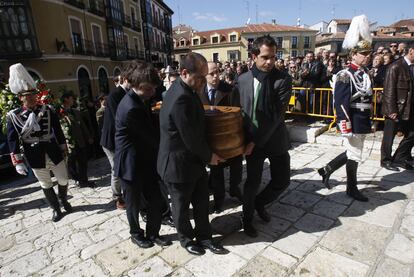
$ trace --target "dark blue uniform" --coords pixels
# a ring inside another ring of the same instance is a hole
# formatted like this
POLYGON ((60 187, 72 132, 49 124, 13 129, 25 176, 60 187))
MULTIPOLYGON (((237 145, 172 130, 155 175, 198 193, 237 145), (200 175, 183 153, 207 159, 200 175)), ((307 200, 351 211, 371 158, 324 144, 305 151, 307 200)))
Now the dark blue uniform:
POLYGON ((52 108, 48 106, 44 106, 43 114, 39 116, 42 111, 43 106, 38 105, 34 111, 23 108, 19 108, 12 111, 22 122, 26 122, 30 114, 33 112, 39 117, 38 122, 41 131, 36 131, 20 138, 19 137, 22 132, 22 128, 16 124, 11 119, 12 114, 8 116, 7 125, 7 137, 11 153, 17 154, 21 153, 21 146, 27 161, 30 166, 35 169, 40 168, 45 168, 45 154, 47 154, 53 162, 56 165, 63 160, 63 154, 60 145, 66 145, 66 141, 59 122, 58 116, 52 108))
MULTIPOLYGON (((350 73, 355 77, 356 81, 362 82, 364 78, 364 74, 369 74, 361 66, 360 70, 355 66, 352 63, 349 68, 341 71, 337 74, 334 91, 334 105, 336 110, 337 122, 344 120, 348 120, 346 115, 341 106, 342 105, 350 118, 352 127, 352 132, 355 134, 364 134, 371 133, 371 111, 372 95, 371 91, 367 92, 363 92, 364 96, 358 97, 352 101, 352 96, 355 96, 359 91, 355 86, 349 75, 346 71, 350 73)), ((370 86, 369 90, 371 90, 370 86)))

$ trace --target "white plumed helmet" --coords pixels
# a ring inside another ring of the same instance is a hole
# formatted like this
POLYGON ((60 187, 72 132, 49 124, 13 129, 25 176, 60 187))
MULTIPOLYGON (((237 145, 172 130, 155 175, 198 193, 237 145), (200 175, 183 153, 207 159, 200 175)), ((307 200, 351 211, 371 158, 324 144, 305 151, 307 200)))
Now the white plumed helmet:
POLYGON ((17 63, 10 66, 9 71, 9 87, 12 93, 17 94, 21 94, 21 95, 25 94, 34 93, 36 92, 36 84, 34 80, 27 71, 21 63, 17 63))
POLYGON ((342 47, 349 50, 354 50, 358 52, 364 52, 371 51, 372 37, 369 28, 369 23, 366 15, 360 15, 354 17, 351 22, 350 26, 346 34, 342 47))

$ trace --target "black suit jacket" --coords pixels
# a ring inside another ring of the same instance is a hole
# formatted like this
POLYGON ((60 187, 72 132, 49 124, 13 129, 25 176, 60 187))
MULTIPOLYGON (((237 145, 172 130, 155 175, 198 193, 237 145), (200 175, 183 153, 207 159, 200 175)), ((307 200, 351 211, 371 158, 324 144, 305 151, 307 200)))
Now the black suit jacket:
MULTIPOLYGON (((214 104, 216 106, 235 106, 239 107, 240 105, 240 96, 238 90, 234 87, 228 84, 223 81, 220 81, 216 91, 215 99, 214 104)), ((205 88, 201 91, 196 93, 198 94, 203 105, 211 105, 208 95, 208 88, 206 85, 205 88)))
POLYGON ((134 181, 139 177, 141 181, 156 175, 156 162, 158 149, 159 139, 157 130, 153 122, 149 109, 135 92, 131 90, 125 96, 119 104, 116 115, 115 124, 116 129, 115 138, 115 147, 114 170, 115 175, 127 181, 134 181))
POLYGON ((288 132, 284 121, 285 117, 285 114, 291 94, 291 77, 285 73, 277 70, 276 80, 273 87, 275 99, 281 105, 275 105, 280 108, 274 112, 272 121, 263 116, 257 116, 259 128, 252 124, 252 114, 254 95, 254 78, 252 72, 248 71, 239 77, 238 89, 240 93, 240 100, 243 113, 243 119, 247 143, 254 142, 256 147, 262 148, 268 155, 280 155, 289 150, 290 144, 288 132))
POLYGON ((118 106, 120 102, 124 96, 126 92, 120 85, 111 92, 107 98, 106 102, 106 106, 104 114, 103 125, 101 137, 100 141, 100 145, 110 150, 115 151, 115 118, 118 106))
POLYGON ((160 147, 158 155, 157 168, 159 174, 164 182, 175 183, 184 183, 197 181, 205 172, 205 166, 211 159, 212 153, 209 148, 206 139, 206 132, 204 116, 204 109, 198 95, 179 78, 178 78, 169 89, 165 96, 160 113, 160 147))

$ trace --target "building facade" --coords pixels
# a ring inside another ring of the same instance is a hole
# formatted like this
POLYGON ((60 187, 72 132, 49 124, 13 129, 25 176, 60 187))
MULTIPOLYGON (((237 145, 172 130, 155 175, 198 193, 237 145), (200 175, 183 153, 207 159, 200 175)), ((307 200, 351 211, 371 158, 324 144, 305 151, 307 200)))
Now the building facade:
POLYGON ((305 28, 275 24, 250 24, 245 27, 242 36, 248 41, 248 58, 252 55, 250 53, 253 42, 257 37, 269 34, 274 38, 277 44, 277 52, 276 54, 278 59, 285 59, 288 57, 294 57, 303 56, 310 51, 314 51, 315 43, 315 39, 317 31, 305 28))
MULTIPOLYGON (((414 19, 408 20, 401 20, 389 26, 384 26, 376 27, 376 22, 370 23, 370 27, 373 37, 373 41, 372 43, 374 51, 380 46, 388 47, 390 43, 397 43, 404 42, 410 45, 414 43, 414 19)), ((342 55, 346 55, 347 51, 342 50, 342 45, 346 32, 349 28, 351 20, 347 19, 334 19, 329 22, 326 33, 318 34, 316 40, 316 52, 324 49, 336 52, 342 55)))
POLYGON ((158 67, 164 67, 172 63, 173 57, 173 45, 172 22, 172 17, 173 11, 161 0, 140 0, 141 10, 141 14, 143 21, 143 29, 145 52, 145 57, 147 61, 151 62, 158 67))
POLYGON ((269 35, 273 37, 277 43, 277 58, 284 58, 305 55, 307 51, 313 51, 315 46, 315 38, 317 31, 299 27, 274 24, 249 24, 243 27, 239 27, 199 32, 193 31, 186 31, 182 33, 175 33, 175 59, 178 61, 184 55, 189 52, 196 52, 202 54, 207 60, 216 61, 245 61, 251 57, 251 47, 254 40, 258 37, 265 35, 269 35))
POLYGON ((7 81, 8 77, 8 67, 12 64, 19 62, 26 67, 35 79, 41 79, 57 94, 64 90, 70 90, 82 97, 88 97, 92 99, 101 93, 108 93, 113 86, 111 79, 119 74, 124 63, 131 59, 146 60, 141 5, 140 0, 17 0, 15 1, 0 1, 0 16, 2 23, 0 27, 0 69, 7 81))

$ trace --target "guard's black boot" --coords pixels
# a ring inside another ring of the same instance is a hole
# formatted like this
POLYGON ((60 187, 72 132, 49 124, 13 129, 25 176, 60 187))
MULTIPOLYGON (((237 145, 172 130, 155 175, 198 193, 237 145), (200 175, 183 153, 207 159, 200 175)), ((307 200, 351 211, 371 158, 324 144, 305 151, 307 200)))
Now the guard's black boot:
POLYGON ((73 210, 72 211, 72 207, 70 204, 67 200, 67 196, 68 186, 63 186, 59 185, 58 188, 58 196, 63 207, 67 213, 71 213, 73 210))
POLYGON ((48 201, 50 206, 53 210, 52 221, 55 222, 59 221, 63 216, 62 212, 61 212, 58 199, 54 190, 53 187, 48 189, 43 189, 43 191, 47 200, 48 201))
POLYGON ((346 164, 347 160, 346 152, 343 152, 332 160, 326 166, 319 169, 318 168, 318 173, 321 175, 323 184, 324 184, 326 188, 331 189, 331 185, 329 183, 329 179, 331 174, 342 166, 346 164))
POLYGON ((367 197, 366 197, 358 190, 357 185, 357 174, 358 162, 352 160, 348 160, 346 164, 347 182, 347 195, 353 198, 358 201, 365 202, 369 201, 367 197))

